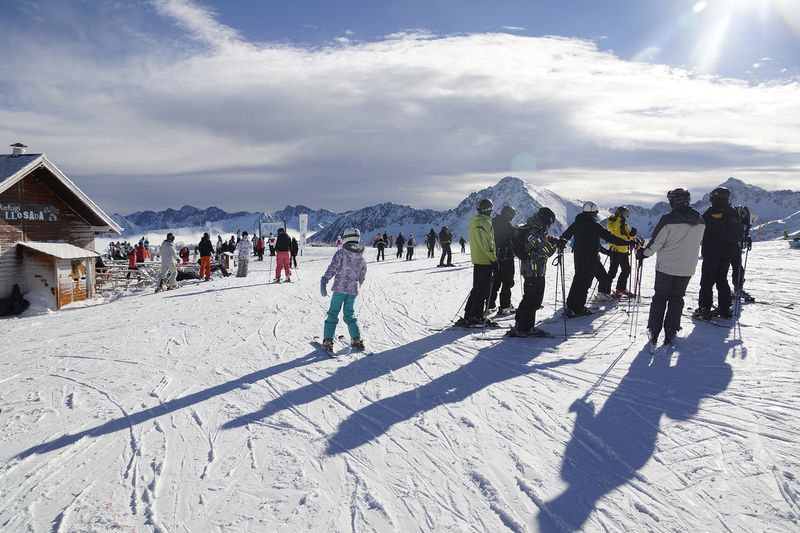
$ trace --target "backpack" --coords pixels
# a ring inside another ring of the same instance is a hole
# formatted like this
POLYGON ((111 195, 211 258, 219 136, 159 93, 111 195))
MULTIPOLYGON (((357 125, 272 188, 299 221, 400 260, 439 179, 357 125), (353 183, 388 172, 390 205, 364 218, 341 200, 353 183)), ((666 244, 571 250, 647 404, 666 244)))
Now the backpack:
POLYGON ((526 247, 527 242, 530 232, 530 228, 524 226, 515 228, 511 240, 511 246, 514 256, 522 260, 526 260, 530 258, 530 254, 526 247))

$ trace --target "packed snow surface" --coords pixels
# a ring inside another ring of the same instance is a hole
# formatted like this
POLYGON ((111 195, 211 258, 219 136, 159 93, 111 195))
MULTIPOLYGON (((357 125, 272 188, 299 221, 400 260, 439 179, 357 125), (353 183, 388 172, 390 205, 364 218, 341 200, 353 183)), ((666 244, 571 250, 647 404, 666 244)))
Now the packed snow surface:
MULTIPOLYGON (((650 355, 643 330, 653 281, 653 259, 645 262, 644 296, 636 339, 628 335, 633 314, 624 303, 569 322, 570 339, 503 340, 499 331, 435 331, 455 317, 472 281, 467 255, 456 254, 457 268, 434 268, 436 260, 395 261, 372 263, 374 250, 368 248, 369 272, 356 308, 370 355, 353 353, 333 360, 311 346, 312 337, 320 335, 329 299, 319 296, 319 279, 334 249, 308 249, 291 284, 270 284, 269 261, 251 263, 251 276, 192 283, 164 293, 131 293, 100 304, 0 321, 0 408, 0 529, 4 531, 402 531, 797 531, 800 527, 800 399, 797 368, 800 309, 796 303, 800 254, 782 242, 757 243, 749 257, 747 289, 761 302, 745 305, 738 325, 727 327, 693 323, 686 311, 676 349, 650 355)), ((550 268, 542 327, 558 335, 565 325, 554 313, 555 269, 550 268)), ((689 287, 686 306, 695 306, 699 274, 689 287)))

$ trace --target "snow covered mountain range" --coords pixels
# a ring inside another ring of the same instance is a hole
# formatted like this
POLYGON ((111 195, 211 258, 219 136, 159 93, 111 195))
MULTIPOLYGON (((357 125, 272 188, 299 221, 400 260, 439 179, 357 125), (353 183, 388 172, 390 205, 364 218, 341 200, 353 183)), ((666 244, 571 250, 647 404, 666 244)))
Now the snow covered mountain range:
MULTIPOLYGON (((316 232, 309 240, 321 243, 332 243, 348 227, 358 227, 368 243, 377 232, 413 234, 421 245, 425 234, 432 228, 437 232, 445 225, 452 230, 456 238, 466 234, 467 224, 479 199, 490 197, 498 210, 505 205, 511 205, 518 209, 514 224, 522 223, 543 205, 555 211, 557 221, 552 230, 553 234, 561 233, 581 209, 583 201, 567 199, 548 189, 530 184, 519 178, 509 176, 503 178, 495 185, 472 193, 454 208, 449 210, 417 209, 410 206, 391 203, 383 203, 344 213, 337 213, 324 209, 315 210, 302 205, 290 206, 272 213, 246 211, 230 213, 216 207, 201 210, 190 206, 158 212, 148 211, 136 212, 126 216, 115 214, 114 218, 125 230, 125 236, 157 229, 200 228, 209 220, 215 232, 232 233, 239 229, 252 231, 260 220, 285 220, 289 228, 298 228, 298 214, 309 214, 309 229, 316 232)), ((800 233, 800 191, 783 190, 768 191, 734 178, 730 178, 721 185, 732 190, 732 202, 737 205, 747 205, 757 218, 753 231, 754 241, 781 238, 785 229, 792 235, 800 233)), ((649 208, 629 204, 631 212, 629 224, 639 229, 641 235, 648 237, 661 216, 669 211, 669 206, 663 201, 649 208)), ((709 206, 708 192, 692 205, 701 212, 709 206)), ((602 209, 601 218, 608 216, 609 210, 602 209)))

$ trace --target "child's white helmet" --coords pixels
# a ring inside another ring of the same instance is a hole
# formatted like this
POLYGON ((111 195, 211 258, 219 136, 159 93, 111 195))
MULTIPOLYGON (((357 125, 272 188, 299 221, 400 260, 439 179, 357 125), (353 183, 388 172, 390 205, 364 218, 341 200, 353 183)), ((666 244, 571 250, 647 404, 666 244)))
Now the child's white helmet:
POLYGON ((355 228, 347 228, 344 232, 342 239, 343 243, 353 242, 354 243, 359 243, 361 239, 361 234, 359 230, 355 228))

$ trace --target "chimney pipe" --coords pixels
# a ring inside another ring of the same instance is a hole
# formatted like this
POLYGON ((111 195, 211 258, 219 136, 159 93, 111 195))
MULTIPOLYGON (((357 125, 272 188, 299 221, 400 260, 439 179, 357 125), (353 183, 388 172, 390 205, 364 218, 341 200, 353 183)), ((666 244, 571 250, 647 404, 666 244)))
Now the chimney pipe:
POLYGON ((13 156, 17 156, 25 154, 27 146, 21 143, 18 142, 11 145, 12 149, 12 154, 13 156))

